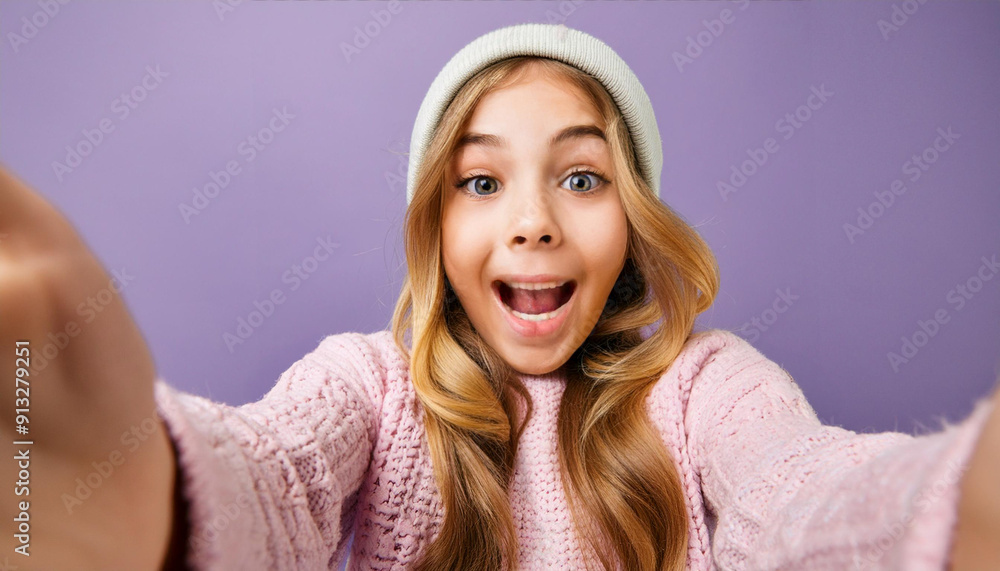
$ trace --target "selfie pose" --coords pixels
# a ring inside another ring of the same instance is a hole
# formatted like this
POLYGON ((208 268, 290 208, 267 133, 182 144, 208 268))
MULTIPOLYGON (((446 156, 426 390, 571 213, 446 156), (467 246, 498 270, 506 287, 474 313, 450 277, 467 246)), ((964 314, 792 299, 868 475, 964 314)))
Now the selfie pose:
MULTIPOLYGON (((930 435, 862 434, 822 423, 791 375, 745 340, 725 329, 695 330, 695 318, 714 302, 721 281, 715 257, 702 237, 660 198, 661 136, 649 97, 630 67, 605 42, 564 25, 531 23, 504 27, 479 37, 453 56, 434 79, 419 109, 411 137, 404 232, 407 272, 389 331, 331 334, 284 373, 258 402, 234 407, 180 391, 156 374, 149 350, 119 296, 111 296, 98 321, 73 339, 37 382, 32 420, 47 447, 33 450, 33 513, 57 513, 86 502, 77 516, 38 523, 29 568, 290 570, 347 568, 436 570, 555 569, 987 569, 1000 565, 996 539, 1000 526, 1000 419, 993 396, 980 399, 969 417, 930 435), (94 466, 113 466, 114 477, 98 488, 75 480, 94 466), (126 432, 138 444, 126 460, 101 457, 126 432)), ((0 342, 5 352, 20 339, 43 339, 70 316, 87 293, 121 285, 96 260, 64 217, 10 173, 0 178, 0 308, 0 342)), ((4 406, 2 435, 16 441, 10 409, 4 406)), ((18 514, 18 497, 3 495, 4 513, 18 514)))

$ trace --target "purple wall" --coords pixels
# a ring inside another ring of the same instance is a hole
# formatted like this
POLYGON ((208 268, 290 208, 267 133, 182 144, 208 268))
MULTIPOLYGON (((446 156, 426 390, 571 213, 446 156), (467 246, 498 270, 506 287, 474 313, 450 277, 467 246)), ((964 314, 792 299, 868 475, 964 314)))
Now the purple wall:
POLYGON ((654 102, 664 142, 663 198, 704 234, 722 267, 722 291, 700 325, 735 329, 751 323, 742 334, 795 377, 824 421, 861 431, 936 427, 936 418, 960 419, 996 382, 1000 351, 1000 269, 983 261, 1000 260, 1000 6, 997 2, 771 3, 453 3, 391 4, 245 1, 220 14, 210 2, 70 2, 49 18, 38 1, 4 1, 1 5, 0 160, 66 211, 107 266, 134 276, 124 292, 167 380, 182 389, 234 404, 258 399, 287 367, 329 334, 347 331, 373 332, 387 327, 405 267, 400 237, 405 201, 405 152, 418 106, 437 71, 459 48, 486 31, 517 22, 559 20, 605 40, 633 67, 654 102), (284 299, 244 343, 227 348, 224 337, 276 288, 284 299), (231 166, 233 173, 217 197, 195 204, 195 192, 231 166), (767 160, 733 189, 719 188, 752 154, 767 160), (921 346, 909 361, 892 366, 888 356, 913 337, 921 346), (87 156, 65 168, 68 146, 87 146, 87 134, 96 142, 87 156), (319 240, 328 240, 326 261, 310 262, 319 240), (928 340, 919 331, 937 315, 943 321, 928 340), (261 132, 264 143, 252 152, 249 137, 261 132), (305 263, 304 280, 289 273, 305 263), (872 214, 858 227, 859 208, 872 214))

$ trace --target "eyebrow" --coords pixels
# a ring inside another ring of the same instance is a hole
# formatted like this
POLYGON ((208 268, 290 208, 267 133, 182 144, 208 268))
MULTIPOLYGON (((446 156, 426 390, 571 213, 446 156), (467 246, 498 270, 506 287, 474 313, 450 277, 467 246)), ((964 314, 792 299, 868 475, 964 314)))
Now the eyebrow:
MULTIPOLYGON (((553 146, 570 139, 577 139, 589 137, 596 137, 607 142, 605 132, 595 125, 576 125, 565 128, 551 138, 549 144, 553 146)), ((476 145, 493 148, 504 149, 508 147, 508 141, 503 137, 491 134, 467 133, 460 138, 455 148, 456 153, 465 146, 476 145)))

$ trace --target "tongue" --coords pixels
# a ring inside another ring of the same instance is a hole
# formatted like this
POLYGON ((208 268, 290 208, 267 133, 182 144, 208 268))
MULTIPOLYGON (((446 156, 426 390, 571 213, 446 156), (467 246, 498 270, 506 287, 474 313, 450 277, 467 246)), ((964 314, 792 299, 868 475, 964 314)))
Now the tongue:
POLYGON ((560 306, 560 288, 554 288, 539 290, 525 290, 517 288, 510 288, 511 293, 509 303, 510 307, 516 311, 527 314, 541 314, 553 311, 560 306))

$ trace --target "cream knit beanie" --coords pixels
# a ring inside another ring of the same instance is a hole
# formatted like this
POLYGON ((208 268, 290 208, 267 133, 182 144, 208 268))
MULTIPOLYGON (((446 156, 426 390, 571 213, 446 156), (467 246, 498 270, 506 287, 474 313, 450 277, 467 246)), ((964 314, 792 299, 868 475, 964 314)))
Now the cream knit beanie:
POLYGON ((407 204, 412 200, 416 174, 436 128, 444 112, 461 87, 479 71, 501 60, 524 55, 534 55, 559 60, 590 74, 602 83, 622 112, 638 157, 640 173, 658 197, 662 164, 662 144, 650 99, 638 79, 623 59, 606 44, 590 35, 561 24, 524 23, 501 28, 485 34, 472 41, 451 58, 433 81, 419 109, 411 138, 407 182, 407 204))

